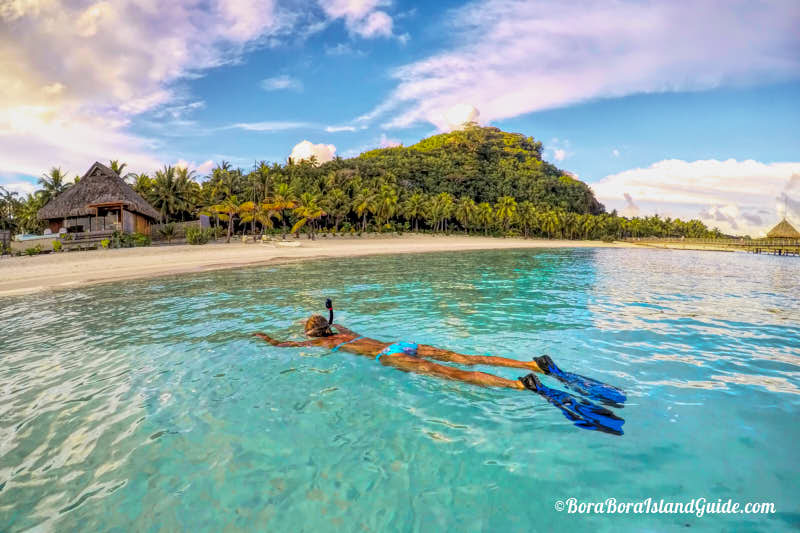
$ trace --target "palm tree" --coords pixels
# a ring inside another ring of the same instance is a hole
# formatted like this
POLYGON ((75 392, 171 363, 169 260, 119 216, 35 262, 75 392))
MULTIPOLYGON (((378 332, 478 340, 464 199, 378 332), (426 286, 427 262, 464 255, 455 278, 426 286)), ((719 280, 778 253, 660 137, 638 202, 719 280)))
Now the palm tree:
POLYGON ((15 197, 19 196, 17 192, 10 192, 4 187, 0 186, 0 229, 12 230, 16 227, 15 212, 18 208, 19 200, 15 197))
POLYGON ((137 175, 132 175, 132 188, 139 194, 146 199, 150 196, 153 183, 152 179, 146 173, 142 173, 137 175))
POLYGON ((425 211, 427 203, 427 199, 425 195, 419 192, 415 192, 403 203, 403 211, 406 218, 410 218, 414 225, 414 230, 418 232, 418 222, 419 218, 425 216, 425 211))
POLYGON ((297 199, 293 188, 288 183, 281 183, 276 186, 272 197, 268 199, 266 203, 270 206, 270 208, 280 214, 280 219, 282 224, 283 232, 282 238, 285 239, 286 225, 285 223, 284 212, 295 208, 297 199))
POLYGON ((71 184, 67 183, 67 175, 58 167, 52 167, 50 171, 39 178, 38 183, 43 188, 38 191, 42 193, 41 197, 44 205, 57 195, 69 188, 71 184))
POLYGON ((300 220, 292 227, 291 232, 296 233, 308 222, 310 229, 309 238, 315 240, 315 221, 326 214, 324 210, 319 205, 319 196, 307 192, 301 195, 299 206, 294 209, 294 213, 300 217, 300 220))
POLYGON ((580 216, 574 213, 570 212, 564 212, 561 216, 561 221, 563 229, 565 236, 569 239, 573 239, 576 230, 583 222, 580 216))
POLYGON ((165 165, 164 169, 157 171, 155 178, 152 182, 149 199, 154 208, 160 211, 162 223, 168 221, 171 217, 187 208, 188 204, 188 198, 187 181, 176 178, 176 171, 175 167, 165 165))
POLYGON ((454 200, 452 196, 449 193, 443 192, 430 199, 428 206, 428 214, 433 223, 434 231, 447 231, 446 222, 452 215, 454 200))
POLYGON ((240 207, 236 195, 232 195, 220 203, 210 207, 211 211, 217 213, 220 220, 227 221, 228 223, 226 243, 230 242, 234 220, 234 216, 240 212, 240 207))
POLYGON ((494 219, 494 212, 490 204, 486 202, 483 202, 477 205, 476 214, 476 220, 483 226, 485 235, 488 235, 488 227, 493 223, 494 219))
POLYGON ((467 233, 468 229, 475 217, 477 207, 473 199, 466 197, 461 197, 458 202, 455 208, 455 217, 464 229, 464 232, 467 233))
POLYGON ((343 218, 347 216, 350 211, 350 198, 341 188, 332 188, 326 195, 323 202, 323 206, 327 213, 334 218, 334 233, 338 232, 338 228, 343 218))
POLYGON ((375 202, 375 213, 378 220, 378 225, 383 226, 394 214, 396 210, 398 202, 398 195, 396 189, 388 185, 382 185, 380 190, 377 195, 375 202))
POLYGON ((15 218, 18 222, 18 228, 24 233, 37 233, 44 228, 44 222, 38 219, 37 215, 39 210, 46 204, 44 192, 39 191, 27 195, 24 200, 19 203, 15 218))
POLYGON ((130 172, 123 175, 123 172, 128 163, 120 163, 119 160, 109 160, 109 168, 113 171, 124 180, 127 181, 128 179, 135 178, 136 174, 130 172))
MULTIPOLYGON (((260 203, 254 204, 251 202, 246 202, 240 206, 240 219, 242 223, 253 222, 253 229, 256 222, 261 223, 262 233, 264 228, 272 228, 273 224, 272 219, 280 217, 278 213, 273 209, 270 204, 264 203, 260 203), (252 207, 247 204, 252 204, 252 207)), ((255 235, 255 228, 253 232, 255 235)))
POLYGON ((368 188, 362 188, 357 193, 353 201, 353 208, 358 216, 362 218, 362 231, 366 231, 366 225, 367 213, 374 211, 375 205, 375 195, 374 191, 368 188))
POLYGON ((513 197, 507 196, 503 196, 498 199, 495 209, 497 218, 507 233, 508 227, 516 212, 517 206, 517 202, 513 197))
POLYGON ((590 234, 597 228, 598 224, 598 218, 592 215, 585 215, 583 222, 582 227, 584 234, 584 239, 588 239, 590 234))
POLYGON ((541 220, 541 226, 543 231, 547 234, 548 238, 552 238, 553 234, 559 230, 559 220, 557 215, 555 211, 549 210, 542 215, 541 220))
POLYGON ((523 228, 523 233, 526 240, 529 236, 529 229, 535 224, 536 210, 534 205, 531 201, 525 200, 519 204, 516 212, 518 221, 523 228))

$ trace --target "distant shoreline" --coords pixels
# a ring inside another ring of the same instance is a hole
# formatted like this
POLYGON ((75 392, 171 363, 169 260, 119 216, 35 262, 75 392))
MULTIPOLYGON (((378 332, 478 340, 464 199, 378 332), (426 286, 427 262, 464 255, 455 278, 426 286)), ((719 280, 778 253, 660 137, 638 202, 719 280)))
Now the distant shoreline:
POLYGON ((333 238, 321 238, 315 241, 301 239, 299 247, 287 247, 270 244, 232 242, 228 244, 219 243, 196 246, 188 245, 161 246, 61 253, 27 257, 5 257, 0 260, 0 297, 66 289, 102 283, 217 270, 327 258, 344 258, 377 255, 479 250, 600 247, 609 248, 635 248, 635 244, 616 242, 553 240, 534 240, 515 238, 504 238, 407 234, 393 237, 333 238))

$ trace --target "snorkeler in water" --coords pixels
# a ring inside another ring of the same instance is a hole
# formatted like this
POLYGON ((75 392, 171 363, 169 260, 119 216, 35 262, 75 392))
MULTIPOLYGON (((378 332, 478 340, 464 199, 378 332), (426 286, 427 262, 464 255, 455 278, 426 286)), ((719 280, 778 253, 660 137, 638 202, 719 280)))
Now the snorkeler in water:
POLYGON ((548 355, 537 357, 530 361, 521 361, 502 357, 463 354, 427 345, 405 342, 384 342, 360 335, 339 324, 334 324, 332 303, 329 299, 326 304, 330 314, 328 321, 321 315, 313 315, 305 322, 305 335, 311 338, 306 341, 280 341, 260 332, 253 334, 277 347, 297 347, 316 346, 329 348, 333 351, 341 350, 373 358, 382 365, 391 366, 403 371, 430 375, 486 387, 498 387, 533 391, 560 409, 565 416, 580 427, 621 435, 624 421, 607 408, 596 405, 587 400, 543 385, 534 373, 540 373, 551 376, 581 394, 611 406, 621 407, 626 398, 621 390, 592 379, 563 371, 557 367, 548 355), (467 366, 485 365, 526 369, 532 373, 514 380, 479 371, 469 371, 436 362, 433 360, 467 366))

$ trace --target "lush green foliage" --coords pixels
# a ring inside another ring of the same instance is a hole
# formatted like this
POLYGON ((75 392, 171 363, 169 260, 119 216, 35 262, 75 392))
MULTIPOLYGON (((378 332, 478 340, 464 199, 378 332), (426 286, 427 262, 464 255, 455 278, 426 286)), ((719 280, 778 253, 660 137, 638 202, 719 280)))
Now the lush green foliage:
MULTIPOLYGON (((628 218, 606 213, 587 185, 542 159, 542 144, 530 137, 472 124, 459 131, 429 137, 412 146, 373 150, 351 159, 338 158, 320 165, 313 160, 297 162, 290 160, 284 165, 256 162, 248 173, 223 161, 199 182, 186 168, 165 166, 151 177, 146 174, 125 173, 125 179, 161 213, 162 222, 189 220, 203 213, 213 218, 216 227, 226 226, 227 241, 235 231, 254 233, 270 231, 277 225, 282 233, 307 231, 311 238, 319 231, 413 230, 574 239, 608 239, 630 237, 721 237, 719 230, 709 231, 700 220, 685 221, 660 217, 628 218)), ((0 228, 28 231, 43 229, 35 213, 63 182, 61 171, 55 168, 40 181, 44 189, 22 200, 0 188, 0 228)), ((187 241, 206 238, 187 228, 187 241)), ((121 173, 127 165, 114 160, 110 164, 121 173)))
POLYGON ((202 228, 191 226, 186 228, 186 239, 189 244, 196 245, 200 245, 208 243, 213 238, 215 238, 215 231, 211 228, 202 228))

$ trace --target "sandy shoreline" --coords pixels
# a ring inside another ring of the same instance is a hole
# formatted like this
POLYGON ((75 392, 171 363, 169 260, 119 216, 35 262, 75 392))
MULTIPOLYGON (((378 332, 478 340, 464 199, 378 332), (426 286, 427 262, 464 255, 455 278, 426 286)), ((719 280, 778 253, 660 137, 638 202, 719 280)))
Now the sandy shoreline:
POLYGON ((221 243, 199 246, 181 245, 74 252, 27 257, 7 257, 0 259, 0 297, 61 289, 115 281, 267 264, 311 259, 356 257, 370 255, 499 249, 587 247, 633 247, 629 244, 592 241, 531 240, 455 236, 406 235, 399 237, 348 239, 321 239, 316 241, 302 240, 299 248, 249 243, 221 243))

